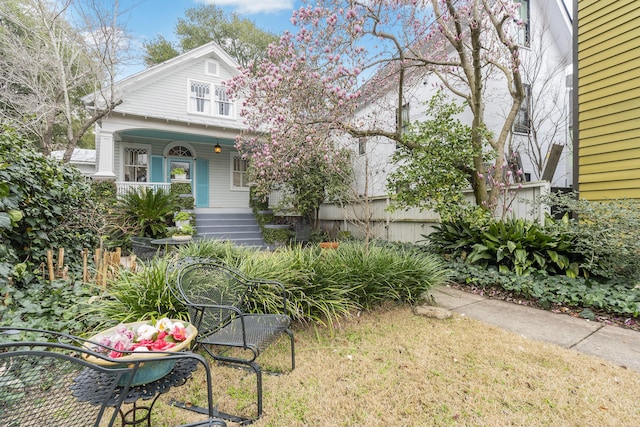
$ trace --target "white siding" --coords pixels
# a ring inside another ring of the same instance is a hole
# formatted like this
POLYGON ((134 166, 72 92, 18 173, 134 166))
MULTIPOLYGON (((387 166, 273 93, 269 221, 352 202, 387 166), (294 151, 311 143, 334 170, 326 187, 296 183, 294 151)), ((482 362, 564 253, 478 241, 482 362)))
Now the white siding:
POLYGON ((212 93, 214 85, 222 85, 224 81, 229 79, 234 75, 234 71, 219 61, 219 77, 209 75, 205 73, 205 62, 207 58, 217 59, 212 55, 200 59, 184 66, 174 68, 169 72, 157 78, 148 80, 145 84, 131 89, 127 94, 122 104, 115 111, 130 114, 159 118, 188 123, 197 123, 223 127, 238 128, 242 126, 236 115, 238 108, 234 105, 234 113, 231 117, 209 116, 201 114, 188 114, 188 105, 190 94, 189 80, 195 80, 212 84, 212 93))

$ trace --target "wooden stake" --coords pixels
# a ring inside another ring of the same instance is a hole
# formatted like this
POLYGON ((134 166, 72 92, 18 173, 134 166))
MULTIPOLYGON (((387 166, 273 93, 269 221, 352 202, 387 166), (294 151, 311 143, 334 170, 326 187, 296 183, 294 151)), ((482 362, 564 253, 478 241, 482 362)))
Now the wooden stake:
POLYGON ((107 276, 107 272, 109 257, 109 253, 105 250, 103 257, 103 261, 101 266, 102 274, 101 272, 101 276, 102 282, 101 280, 101 285, 103 288, 106 287, 107 276))
POLYGON ((46 254, 47 256, 47 266, 49 275, 49 279, 51 283, 55 278, 53 263, 53 255, 52 250, 47 250, 46 254))
POLYGON ((83 248, 82 254, 83 266, 83 271, 82 275, 83 279, 83 283, 87 283, 89 281, 88 266, 88 248, 83 248))
POLYGON ((64 265, 64 248, 60 248, 59 247, 58 252, 58 253, 57 274, 58 278, 64 278, 64 272, 63 274, 64 265))
POLYGON ((96 275, 95 279, 96 285, 100 286, 102 281, 102 275, 101 277, 102 272, 101 265, 102 253, 102 249, 98 248, 96 250, 95 248, 94 259, 95 267, 96 271, 96 275))

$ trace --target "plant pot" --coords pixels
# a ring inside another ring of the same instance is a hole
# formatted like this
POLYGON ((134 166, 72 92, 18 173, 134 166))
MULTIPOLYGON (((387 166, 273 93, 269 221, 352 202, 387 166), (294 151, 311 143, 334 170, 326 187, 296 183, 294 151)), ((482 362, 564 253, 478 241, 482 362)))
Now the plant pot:
POLYGON ((174 179, 179 180, 186 180, 186 174, 176 174, 175 176, 174 174, 174 179))
MULTIPOLYGON (((117 360, 119 362, 114 362, 90 355, 83 354, 83 358, 88 362, 109 368, 118 368, 127 366, 127 362, 143 359, 155 359, 152 361, 143 363, 139 367, 131 381, 131 386, 135 386, 149 383, 157 380, 167 375, 172 370, 176 363, 176 359, 162 360, 169 353, 176 353, 188 348, 189 344, 197 336, 197 329, 191 324, 186 325, 187 333, 187 338, 183 341, 178 343, 173 347, 161 353, 139 352, 129 354, 113 360, 117 360)), ((120 326, 116 326, 92 336, 89 340, 97 344, 104 338, 113 336, 116 330, 120 326)), ((137 329, 139 326, 150 323, 145 321, 142 321, 123 324, 129 329, 137 329)), ((118 385, 122 386, 128 384, 130 379, 130 374, 126 374, 120 380, 118 385)), ((83 346, 89 348, 95 347, 88 343, 83 346)))
POLYGON ((175 235, 171 236, 172 240, 177 241, 187 241, 192 240, 193 236, 191 235, 175 235))
POLYGON ((325 249, 337 249, 339 246, 339 242, 320 242, 319 245, 320 248, 325 249))

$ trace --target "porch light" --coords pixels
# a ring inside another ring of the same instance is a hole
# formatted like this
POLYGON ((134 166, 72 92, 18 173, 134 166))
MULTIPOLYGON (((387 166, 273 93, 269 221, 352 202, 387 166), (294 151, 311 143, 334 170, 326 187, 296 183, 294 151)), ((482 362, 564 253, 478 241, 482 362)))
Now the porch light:
POLYGON ((214 147, 214 152, 217 153, 221 153, 222 151, 222 147, 217 143, 214 147))

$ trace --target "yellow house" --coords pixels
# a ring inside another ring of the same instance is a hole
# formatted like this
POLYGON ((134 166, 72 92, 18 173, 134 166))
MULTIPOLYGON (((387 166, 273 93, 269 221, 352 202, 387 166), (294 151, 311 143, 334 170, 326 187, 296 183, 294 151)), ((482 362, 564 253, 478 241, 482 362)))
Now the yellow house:
POLYGON ((574 123, 578 123, 574 135, 575 170, 574 179, 574 188, 578 188, 581 198, 589 200, 603 200, 617 198, 640 198, 640 0, 574 0, 574 32, 575 38, 574 61, 574 86, 577 90, 574 107, 574 123))

